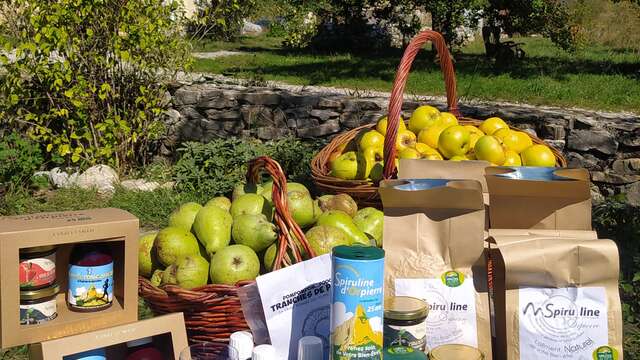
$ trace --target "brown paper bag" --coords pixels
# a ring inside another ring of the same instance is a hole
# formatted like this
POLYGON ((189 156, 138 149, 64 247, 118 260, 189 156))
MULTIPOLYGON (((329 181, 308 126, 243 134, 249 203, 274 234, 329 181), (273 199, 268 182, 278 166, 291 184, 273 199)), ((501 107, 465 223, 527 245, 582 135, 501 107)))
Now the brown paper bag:
POLYGON ((591 230, 591 205, 589 176, 588 171, 581 169, 559 169, 554 172, 555 175, 565 177, 571 180, 561 181, 555 180, 551 181, 514 179, 501 176, 515 170, 511 168, 501 167, 487 167, 486 172, 486 180, 490 196, 490 220, 491 228, 524 229, 532 228, 572 230, 591 230))
POLYGON ((494 286, 495 326, 496 339, 494 354, 496 360, 579 359, 623 359, 622 346, 622 321, 620 300, 618 290, 619 263, 617 247, 612 240, 589 239, 588 231, 574 238, 534 235, 496 236, 490 239, 492 249, 490 253, 494 266, 493 282, 494 286))
POLYGON ((430 305, 430 312, 427 318, 427 345, 429 349, 443 344, 460 343, 479 348, 487 357, 491 359, 491 340, 486 270, 483 239, 484 219, 484 207, 480 182, 470 180, 441 181, 441 186, 416 190, 400 190, 394 187, 406 185, 408 180, 383 181, 379 187, 384 209, 385 290, 387 295, 411 296, 423 299, 430 305))

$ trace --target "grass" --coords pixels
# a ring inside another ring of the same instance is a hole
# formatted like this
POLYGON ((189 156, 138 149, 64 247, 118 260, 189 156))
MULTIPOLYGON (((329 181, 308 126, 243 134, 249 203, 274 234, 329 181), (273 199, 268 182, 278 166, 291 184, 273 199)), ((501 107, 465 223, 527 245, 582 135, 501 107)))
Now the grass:
MULTIPOLYGON (((549 40, 541 38, 515 38, 516 42, 524 42, 523 48, 527 54, 526 58, 507 69, 496 70, 492 62, 485 58, 483 44, 479 41, 473 42, 455 54, 459 98, 468 98, 522 102, 543 105, 572 106, 595 109, 640 111, 640 56, 637 52, 614 50, 593 46, 572 54, 556 48, 549 40)), ((343 87, 353 89, 390 91, 402 50, 392 49, 376 53, 364 54, 336 53, 332 54, 285 50, 281 47, 277 38, 259 37, 255 38, 243 38, 233 43, 212 42, 195 44, 196 51, 234 50, 247 52, 249 54, 213 59, 198 59, 193 67, 198 71, 217 73, 248 79, 276 80, 299 85, 317 85, 343 87)), ((408 94, 425 95, 444 95, 444 86, 439 67, 424 53, 420 53, 416 59, 406 90, 408 94)))

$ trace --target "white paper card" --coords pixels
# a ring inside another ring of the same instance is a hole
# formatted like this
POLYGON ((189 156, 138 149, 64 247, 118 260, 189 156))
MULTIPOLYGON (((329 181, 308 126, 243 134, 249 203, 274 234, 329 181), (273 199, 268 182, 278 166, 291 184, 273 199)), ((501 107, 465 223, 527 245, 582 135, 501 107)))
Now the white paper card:
POLYGON ((519 326, 520 360, 556 359, 593 359, 593 353, 597 347, 608 344, 607 297, 605 287, 584 287, 580 288, 519 288, 519 326))
POLYGON ((297 348, 299 339, 305 336, 317 336, 323 340, 324 350, 323 354, 325 360, 329 358, 330 305, 331 269, 331 256, 327 254, 260 276, 256 279, 272 344, 276 349, 280 359, 297 359, 297 348))
POLYGON ((429 350, 441 345, 455 343, 477 347, 476 295, 472 277, 461 277, 462 281, 447 285, 443 274, 443 278, 429 279, 395 279, 395 292, 397 296, 410 296, 424 300, 429 306, 429 313, 427 317, 427 349, 429 350))

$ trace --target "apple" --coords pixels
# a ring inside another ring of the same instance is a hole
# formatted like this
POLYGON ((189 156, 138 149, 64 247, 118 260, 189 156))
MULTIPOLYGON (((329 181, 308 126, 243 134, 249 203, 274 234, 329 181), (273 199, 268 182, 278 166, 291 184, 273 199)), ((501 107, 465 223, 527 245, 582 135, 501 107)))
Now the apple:
POLYGON ((397 135, 396 142, 396 148, 400 151, 405 150, 403 149, 411 148, 415 147, 416 139, 416 135, 412 132, 409 130, 403 129, 405 130, 400 130, 397 135))
POLYGON ((475 126, 471 125, 464 125, 464 127, 471 133, 469 134, 474 134, 474 133, 480 136, 486 135, 480 129, 475 126))
POLYGON ((383 212, 372 207, 365 207, 367 208, 359 209, 353 219, 355 224, 360 230, 370 237, 376 240, 376 245, 380 247, 382 246, 383 227, 384 216, 383 212))
POLYGON ((475 145, 474 150, 475 155, 478 160, 484 160, 499 166, 503 164, 505 160, 505 155, 504 150, 499 140, 494 136, 490 135, 486 135, 478 139, 475 145))
POLYGON ((375 130, 369 130, 363 134, 360 138, 358 142, 360 149, 366 149, 372 147, 380 147, 384 145, 384 140, 386 138, 382 134, 375 130))
POLYGON ((185 256, 192 255, 199 255, 200 251, 197 238, 192 233, 181 228, 173 227, 168 227, 159 231, 155 238, 153 251, 162 265, 167 266, 174 264, 179 259, 185 256))
POLYGON ((422 130, 418 135, 417 142, 423 143, 435 149, 438 148, 438 140, 440 135, 448 126, 440 124, 437 124, 429 128, 422 130))
POLYGON ((459 124, 457 118, 452 113, 446 112, 442 112, 439 117, 438 121, 441 125, 445 127, 450 126, 457 125, 459 124))
POLYGON ((505 153, 505 160, 503 164, 501 165, 506 166, 521 166, 522 164, 520 156, 518 153, 512 150, 506 150, 505 153))
MULTIPOLYGON (((386 136, 386 133, 388 120, 387 116, 384 116, 377 122, 376 129, 378 132, 384 136, 386 136)), ((406 130, 406 126, 402 117, 400 117, 399 122, 399 126, 398 131, 402 130, 406 130)))
POLYGON ((503 141, 504 146, 514 151, 519 154, 523 152, 526 149, 533 145, 531 137, 526 133, 522 131, 513 131, 514 137, 505 138, 503 141))
POLYGON ((423 143, 416 143, 416 150, 418 150, 424 159, 425 158, 435 160, 443 160, 443 158, 441 154, 435 149, 423 143))
POLYGON ((556 160, 554 155, 550 148, 544 145, 538 144, 531 146, 525 150, 521 154, 522 162, 524 166, 552 167, 554 167, 556 163, 556 160))
POLYGON ((195 217, 198 212, 202 207, 200 204, 193 202, 188 202, 181 205, 176 209, 172 212, 169 218, 169 226, 183 229, 187 231, 191 229, 195 217))
POLYGON ((463 155, 455 155, 448 160, 453 161, 466 161, 470 159, 463 155))
POLYGON ((447 128, 440 134, 438 142, 438 149, 443 156, 447 158, 451 158, 455 156, 461 156, 465 154, 469 151, 470 135, 468 130, 464 126, 454 125, 447 128))
POLYGON ((408 148, 401 150, 398 154, 398 158, 401 159, 418 159, 422 157, 421 153, 417 150, 413 148, 408 148))
POLYGON ((231 200, 228 198, 224 196, 219 196, 221 197, 217 197, 213 198, 206 203, 205 206, 217 206, 224 210, 229 211, 230 211, 231 204, 231 200))
POLYGON ((475 133, 470 133, 469 142, 469 147, 470 151, 472 151, 477 141, 480 137, 484 136, 484 134, 482 135, 478 135, 480 134, 473 132, 475 133))
POLYGON ((480 124, 479 129, 484 133, 487 135, 492 135, 498 130, 502 128, 508 128, 508 126, 501 118, 497 117, 492 117, 485 120, 480 124))
POLYGON ((351 151, 343 154, 331 163, 331 170, 330 174, 333 176, 341 179, 350 180, 356 179, 358 172, 358 157, 355 151, 351 151))
POLYGON ((372 163, 372 164, 376 162, 383 161, 384 157, 384 149, 381 145, 380 147, 374 147, 366 148, 362 153, 366 160, 372 163))
POLYGON ((237 244, 231 245, 220 250, 211 257, 210 274, 213 284, 221 284, 234 285, 240 281, 247 280, 254 280, 259 273, 260 267, 260 260, 254 251, 246 245, 237 244))
POLYGON ((415 109, 411 116, 409 120, 408 129, 413 132, 417 135, 421 130, 429 127, 434 125, 439 119, 440 111, 434 107, 426 105, 425 106, 421 106, 415 109))

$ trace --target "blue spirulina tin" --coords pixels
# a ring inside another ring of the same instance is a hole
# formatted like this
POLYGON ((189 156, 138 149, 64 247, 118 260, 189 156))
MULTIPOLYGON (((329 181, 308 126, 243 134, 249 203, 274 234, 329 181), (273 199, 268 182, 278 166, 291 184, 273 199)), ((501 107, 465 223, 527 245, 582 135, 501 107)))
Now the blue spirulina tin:
POLYGON ((351 359, 366 360, 382 359, 383 345, 383 311, 384 251, 376 247, 352 246, 338 246, 332 249, 332 283, 331 291, 332 295, 331 328, 331 359, 336 360, 347 360, 351 359))

